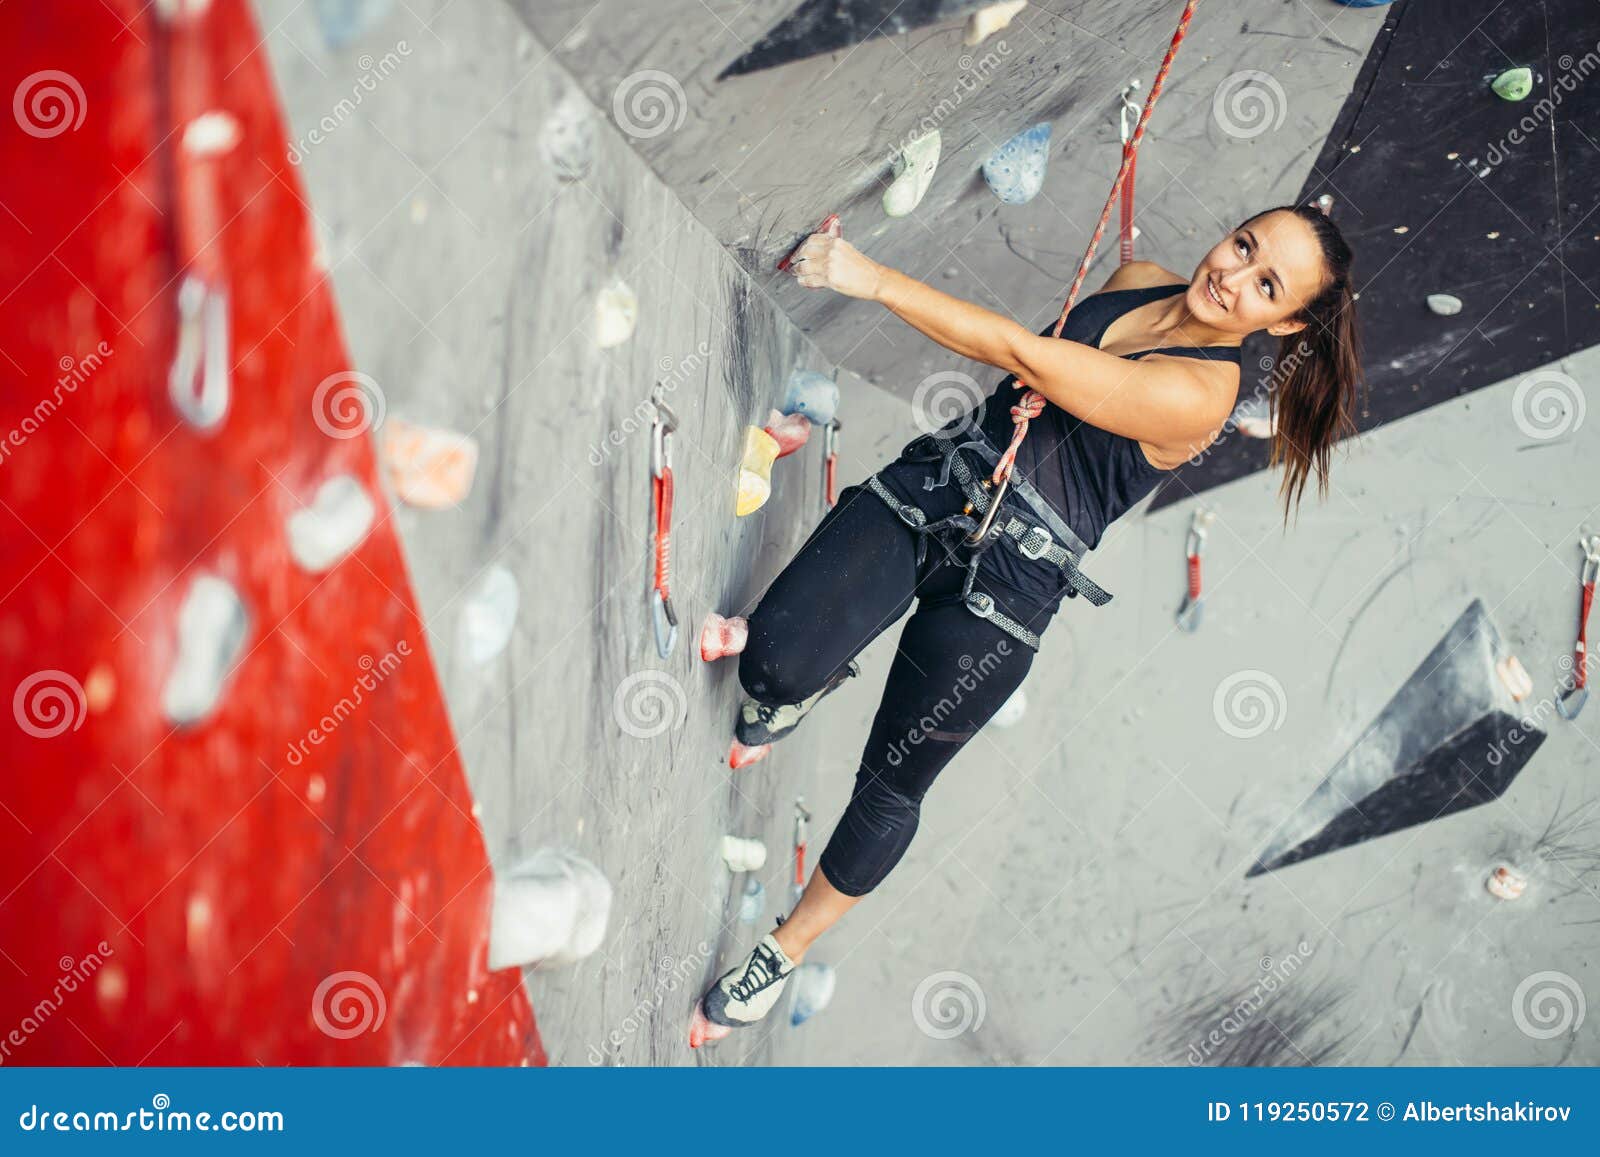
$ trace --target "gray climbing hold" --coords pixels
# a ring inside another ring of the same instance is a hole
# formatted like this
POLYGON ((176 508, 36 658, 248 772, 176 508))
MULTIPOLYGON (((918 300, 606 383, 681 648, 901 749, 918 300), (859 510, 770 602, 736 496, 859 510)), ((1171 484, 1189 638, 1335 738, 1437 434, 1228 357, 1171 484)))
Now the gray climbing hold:
POLYGON ((311 504, 288 517, 286 527, 291 555, 299 566, 311 573, 320 573, 328 569, 352 550, 365 538, 374 521, 375 505, 362 484, 350 474, 341 474, 327 480, 319 488, 311 504))
POLYGON ((1460 313, 1463 307, 1463 302, 1455 296, 1441 293, 1427 295, 1427 305, 1434 314, 1441 316, 1453 316, 1460 313))
POLYGON ((541 156, 561 180, 580 181, 589 174, 592 166, 595 137, 594 120, 589 102, 577 93, 568 93, 547 116, 540 137, 541 156))
POLYGON ((201 573, 193 579, 178 611, 176 657, 163 689, 163 711, 169 722, 181 726, 195 725, 211 713, 220 697, 224 685, 241 652, 248 628, 248 616, 243 603, 230 581, 213 575, 201 573))
POLYGON ((378 24, 391 10, 393 0, 315 0, 314 11, 324 40, 329 48, 338 49, 350 44, 378 24))
POLYGON ((934 129, 905 144, 894 158, 894 180, 881 197, 883 209, 890 217, 902 217, 911 213, 925 196, 938 164, 941 147, 941 135, 938 129, 934 129))
POLYGON ((507 568, 497 564, 490 567, 465 604, 460 621, 460 638, 463 651, 473 665, 485 664, 501 653, 509 643, 517 618, 520 600, 518 582, 507 568))
POLYGON ((760 919, 765 907, 765 889, 760 880, 752 876, 747 880, 740 904, 739 919, 746 923, 752 923, 760 919))

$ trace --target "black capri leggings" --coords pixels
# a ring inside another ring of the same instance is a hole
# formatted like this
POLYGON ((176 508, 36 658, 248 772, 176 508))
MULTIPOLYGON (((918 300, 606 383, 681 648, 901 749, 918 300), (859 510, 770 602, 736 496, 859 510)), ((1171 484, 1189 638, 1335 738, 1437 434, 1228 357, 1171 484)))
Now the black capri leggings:
MULTIPOLYGON (((748 617, 749 637, 739 663, 739 678, 748 695, 767 703, 794 703, 811 695, 918 600, 917 609, 904 627, 860 763, 851 799, 817 864, 831 884, 846 895, 862 896, 876 887, 902 858, 916 832, 922 799, 942 769, 1024 681, 1035 652, 996 625, 972 613, 959 600, 969 554, 946 538, 929 541, 922 566, 916 564, 917 535, 865 485, 849 486, 748 617)), ((1040 636, 1060 604, 986 586, 1008 615, 1040 636)))

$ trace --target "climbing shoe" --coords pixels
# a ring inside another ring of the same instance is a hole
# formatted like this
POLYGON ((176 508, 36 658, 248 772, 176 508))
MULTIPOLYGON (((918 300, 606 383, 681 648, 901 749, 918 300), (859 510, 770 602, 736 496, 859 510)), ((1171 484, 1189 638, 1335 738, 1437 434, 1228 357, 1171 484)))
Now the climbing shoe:
POLYGON ((697 1006, 690 1030, 690 1047, 697 1047, 706 1041, 720 1039, 736 1028, 746 1027, 760 1021, 777 1004, 788 978, 796 968, 772 935, 768 933, 756 946, 745 960, 718 979, 706 992, 697 1006))
POLYGON ((735 729, 736 738, 743 746, 754 747, 769 744, 788 735, 812 709, 820 699, 834 690, 846 680, 859 675, 859 666, 853 660, 832 676, 820 690, 799 703, 769 704, 750 698, 744 700, 735 729))

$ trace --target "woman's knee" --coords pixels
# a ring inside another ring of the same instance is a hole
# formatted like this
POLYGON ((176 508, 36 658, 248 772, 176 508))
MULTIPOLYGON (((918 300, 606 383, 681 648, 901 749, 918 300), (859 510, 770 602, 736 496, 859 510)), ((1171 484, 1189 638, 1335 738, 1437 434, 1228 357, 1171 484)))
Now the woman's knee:
POLYGON ((777 616, 759 609, 749 617, 747 643, 739 658, 739 680, 746 693, 759 701, 769 703, 793 703, 802 701, 820 688, 826 678, 826 672, 819 672, 797 644, 801 636, 780 629, 773 621, 777 616))

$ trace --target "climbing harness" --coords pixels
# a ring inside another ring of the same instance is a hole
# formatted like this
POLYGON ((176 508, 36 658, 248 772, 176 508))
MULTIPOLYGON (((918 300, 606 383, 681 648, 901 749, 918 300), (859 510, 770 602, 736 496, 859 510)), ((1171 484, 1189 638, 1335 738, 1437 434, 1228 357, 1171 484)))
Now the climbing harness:
POLYGON ((663 398, 664 386, 658 381, 649 398, 656 409, 651 432, 650 464, 652 480, 652 535, 654 559, 652 594, 652 617, 658 654, 664 659, 668 657, 676 644, 678 620, 672 604, 669 584, 670 566, 670 540, 673 497, 673 479, 670 450, 670 436, 678 427, 678 418, 663 398))
MULTIPOLYGON (((1184 40, 1199 0, 1187 0, 1175 32, 1152 84, 1141 113, 1124 147, 1121 165, 1069 291, 1066 301, 1052 334, 1058 338, 1081 290, 1096 251, 1108 225, 1113 209, 1118 203, 1125 185, 1130 186, 1137 152, 1176 55, 1184 40)), ((970 540, 975 543, 985 539, 1012 475, 1017 454, 1032 419, 1040 417, 1047 400, 1019 379, 1014 386, 1025 391, 1021 400, 1010 408, 1015 427, 1010 444, 995 466, 991 479, 996 489, 996 501, 970 540)))
POLYGON ((1579 544, 1585 555, 1581 579, 1582 587, 1579 625, 1573 655, 1573 676, 1556 703, 1559 714, 1567 720, 1575 720, 1587 701, 1587 651, 1586 644, 1587 622, 1593 604, 1597 573, 1600 573, 1600 535, 1589 535, 1580 538, 1579 544))
POLYGON ((838 436, 843 424, 835 417, 825 426, 823 441, 824 465, 824 504, 826 509, 830 509, 837 504, 836 483, 836 471, 838 436))
POLYGON ((1135 160, 1129 147, 1132 140, 1133 128, 1139 116, 1139 106, 1132 101, 1131 95, 1140 88, 1141 82, 1136 77, 1120 93, 1119 132, 1127 165, 1127 178, 1122 189, 1119 233, 1120 237, 1120 259, 1123 264, 1133 261, 1135 235, 1133 225, 1134 210, 1135 160))
POLYGON ((804 806, 803 797, 796 797, 795 804, 794 846, 794 876, 792 884, 792 901, 798 903, 803 893, 805 884, 805 860, 807 844, 808 824, 811 814, 804 806))
POLYGON ((959 452, 973 449, 991 464, 999 459, 998 451, 981 435, 957 444, 947 436, 964 418, 940 430, 914 440, 902 451, 901 462, 941 462, 937 479, 925 478, 923 488, 929 490, 950 484, 952 474, 968 500, 962 511, 933 521, 922 508, 901 500, 874 474, 867 479, 868 488, 882 500, 919 536, 916 559, 919 569, 926 556, 927 536, 954 529, 964 532, 963 544, 973 547, 959 598, 972 613, 991 621, 1031 649, 1038 650, 1038 636, 1000 611, 991 594, 973 589, 982 553, 1000 541, 1029 561, 1044 561, 1062 570, 1068 585, 1067 597, 1085 596, 1092 605, 1102 606, 1113 597, 1078 570, 1078 563, 1089 549, 1039 493, 1024 478, 1013 481, 1018 498, 1027 505, 1035 521, 1016 515, 1014 506, 981 543, 973 544, 970 535, 977 524, 974 511, 980 516, 996 512, 1004 495, 990 499, 987 480, 980 479, 959 452))
POLYGON ((1193 514, 1186 543, 1186 552, 1188 580, 1187 594, 1176 616, 1177 625, 1184 631, 1192 633, 1198 630, 1201 623, 1203 610, 1202 568, 1201 560, 1205 551, 1209 528, 1215 518, 1215 512, 1198 507, 1193 514))

